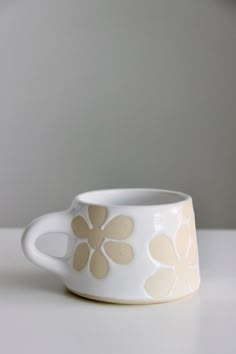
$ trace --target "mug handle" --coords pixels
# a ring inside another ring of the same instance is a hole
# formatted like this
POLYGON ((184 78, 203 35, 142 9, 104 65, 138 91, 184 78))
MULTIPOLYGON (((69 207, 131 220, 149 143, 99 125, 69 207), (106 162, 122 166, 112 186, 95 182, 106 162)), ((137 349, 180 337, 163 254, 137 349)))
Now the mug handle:
POLYGON ((65 261, 66 257, 58 257, 50 256, 42 252, 36 247, 36 243, 37 239, 46 234, 51 233, 64 233, 69 237, 71 230, 70 221, 71 217, 68 211, 63 211, 44 215, 31 222, 24 231, 21 242, 23 251, 26 257, 33 263, 62 277, 66 274, 66 270, 67 266, 65 261))

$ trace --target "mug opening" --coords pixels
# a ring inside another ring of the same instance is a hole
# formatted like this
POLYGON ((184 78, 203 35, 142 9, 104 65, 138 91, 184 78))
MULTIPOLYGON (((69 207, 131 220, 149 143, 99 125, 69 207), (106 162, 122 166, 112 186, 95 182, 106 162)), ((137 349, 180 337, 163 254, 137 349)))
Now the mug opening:
POLYGON ((75 198, 80 202, 86 204, 114 207, 130 206, 131 207, 154 206, 158 206, 162 205, 179 203, 184 201, 190 199, 191 197, 184 193, 175 191, 156 189, 110 189, 106 190, 101 190, 86 192, 79 195, 75 198))

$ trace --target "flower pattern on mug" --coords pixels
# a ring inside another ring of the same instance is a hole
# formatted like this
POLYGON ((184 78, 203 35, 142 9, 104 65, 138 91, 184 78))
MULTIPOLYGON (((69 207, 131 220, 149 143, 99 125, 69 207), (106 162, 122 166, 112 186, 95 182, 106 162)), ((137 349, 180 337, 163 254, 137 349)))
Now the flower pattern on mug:
POLYGON ((182 210, 183 219, 186 223, 187 221, 187 226, 189 229, 189 230, 191 237, 196 237, 196 229, 194 213, 192 204, 192 200, 190 199, 183 203, 182 210))
POLYGON ((105 224, 107 217, 107 208, 102 206, 90 205, 88 208, 89 219, 92 227, 90 228, 84 218, 80 215, 75 217, 71 222, 72 230, 77 237, 81 239, 86 239, 86 242, 81 242, 76 249, 73 258, 73 266, 75 270, 80 271, 89 263, 90 271, 96 279, 100 279, 104 278, 108 272, 109 267, 107 258, 105 257, 104 253, 115 263, 123 265, 130 263, 133 258, 133 252, 130 245, 121 241, 127 239, 131 234, 133 230, 133 222, 131 218, 127 216, 121 215, 115 217, 105 224))
POLYGON ((152 298, 165 299, 169 296, 179 297, 189 293, 189 291, 193 291, 198 288, 200 279, 197 268, 198 262, 198 256, 196 240, 192 238, 187 225, 182 224, 176 233, 175 246, 167 235, 158 235, 151 240, 149 246, 149 250, 153 259, 164 265, 169 266, 169 268, 160 269, 145 282, 145 290, 152 298))

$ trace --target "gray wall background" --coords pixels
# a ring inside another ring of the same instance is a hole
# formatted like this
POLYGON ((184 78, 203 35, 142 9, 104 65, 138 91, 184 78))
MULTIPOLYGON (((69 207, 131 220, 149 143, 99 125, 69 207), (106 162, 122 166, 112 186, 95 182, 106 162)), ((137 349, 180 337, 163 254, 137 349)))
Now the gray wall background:
POLYGON ((116 0, 65 0, 17 1, 0 1, 0 226, 23 226, 40 214, 67 208, 76 194, 87 190, 114 187, 154 187, 181 190, 191 194, 194 200, 198 227, 215 228, 236 228, 236 136, 236 20, 236 2, 227 0, 116 0))

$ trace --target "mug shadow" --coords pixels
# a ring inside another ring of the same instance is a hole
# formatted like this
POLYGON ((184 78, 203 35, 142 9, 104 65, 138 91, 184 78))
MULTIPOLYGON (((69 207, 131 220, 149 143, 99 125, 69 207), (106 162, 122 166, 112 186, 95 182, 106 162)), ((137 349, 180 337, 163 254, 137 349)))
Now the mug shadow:
POLYGON ((28 290, 32 292, 40 290, 49 293, 54 293, 63 292, 64 287, 60 280, 54 277, 53 278, 48 274, 43 272, 29 271, 10 271, 9 270, 0 273, 1 283, 1 287, 6 289, 11 292, 17 291, 17 292, 21 291, 24 292, 28 290))
POLYGON ((6 293, 17 294, 21 293, 23 294, 29 292, 33 295, 38 293, 42 295, 42 293, 49 294, 53 294, 59 297, 70 299, 71 301, 95 305, 105 306, 113 304, 108 304, 84 298, 77 295, 73 293, 65 287, 61 280, 54 275, 47 272, 39 271, 13 271, 8 270, 6 271, 0 271, 0 277, 1 289, 5 289, 6 293))
POLYGON ((99 305, 100 306, 107 306, 105 307, 112 306, 120 306, 119 304, 115 304, 98 301, 90 299, 77 295, 65 287, 64 286, 63 292, 66 297, 71 299, 72 300, 78 301, 83 303, 90 304, 95 306, 99 305))

